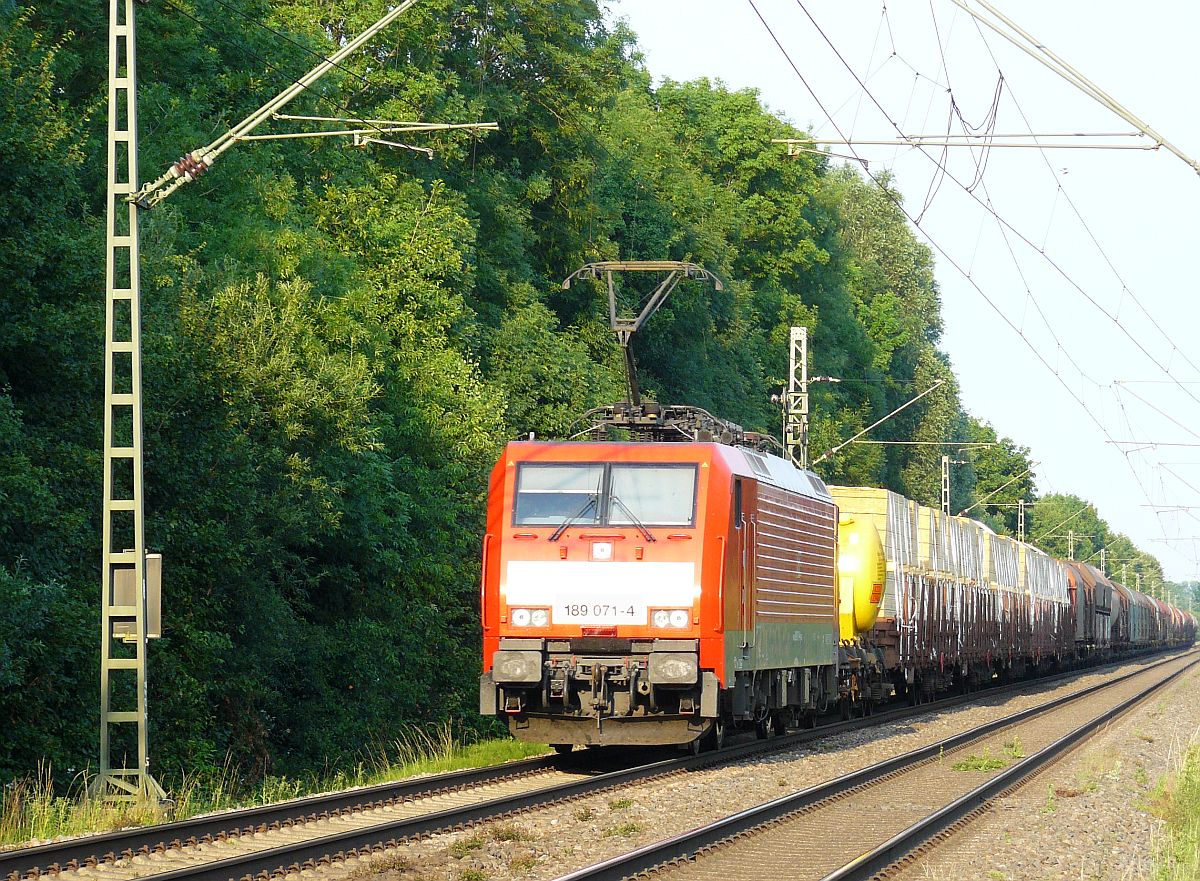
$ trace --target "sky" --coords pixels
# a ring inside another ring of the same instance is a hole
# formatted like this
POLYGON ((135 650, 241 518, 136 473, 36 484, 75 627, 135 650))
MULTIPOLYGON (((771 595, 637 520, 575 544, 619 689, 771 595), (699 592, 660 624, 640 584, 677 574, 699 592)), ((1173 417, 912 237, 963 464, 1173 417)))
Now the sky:
MULTIPOLYGON (((952 361, 966 409, 1033 453, 1039 493, 1071 492, 1095 504, 1104 519, 1162 561, 1169 580, 1200 579, 1200 311, 1195 268, 1200 242, 1200 174, 1166 150, 1020 149, 952 149, 857 145, 830 150, 864 158, 871 174, 891 173, 922 238, 934 251, 946 325, 941 345, 952 361)), ((879 140, 905 135, 962 133, 963 123, 998 134, 1125 133, 1134 127, 945 0, 609 0, 609 16, 629 21, 654 80, 709 78, 734 89, 755 88, 769 109, 820 139, 879 140)), ((1193 50, 1200 24, 1200 4, 1154 0, 1134 4, 1095 0, 994 0, 993 6, 1189 156, 1200 159, 1200 120, 1193 84, 1200 81, 1200 55, 1193 50)), ((1107 142, 1148 146, 1146 139, 1119 137, 1107 142)))

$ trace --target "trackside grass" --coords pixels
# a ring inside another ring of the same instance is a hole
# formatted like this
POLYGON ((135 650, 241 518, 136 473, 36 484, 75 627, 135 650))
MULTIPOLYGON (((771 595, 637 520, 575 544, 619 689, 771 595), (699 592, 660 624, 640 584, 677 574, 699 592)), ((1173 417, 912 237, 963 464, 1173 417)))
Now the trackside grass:
POLYGON ((1200 881, 1200 744, 1193 744, 1185 752, 1174 780, 1160 798, 1157 806, 1167 823, 1167 838, 1161 849, 1156 877, 1160 881, 1200 881))
POLYGON ((168 809, 141 803, 106 803, 87 796, 92 775, 84 771, 76 776, 65 790, 55 787, 51 768, 46 764, 31 776, 6 783, 0 791, 0 848, 187 818, 217 811, 263 805, 308 795, 399 780, 416 776, 491 765, 545 753, 548 747, 506 739, 463 739, 448 722, 431 730, 414 729, 392 743, 376 748, 368 758, 351 770, 299 778, 269 777, 254 783, 245 782, 229 762, 217 771, 182 774, 171 786, 170 796, 176 804, 168 809))

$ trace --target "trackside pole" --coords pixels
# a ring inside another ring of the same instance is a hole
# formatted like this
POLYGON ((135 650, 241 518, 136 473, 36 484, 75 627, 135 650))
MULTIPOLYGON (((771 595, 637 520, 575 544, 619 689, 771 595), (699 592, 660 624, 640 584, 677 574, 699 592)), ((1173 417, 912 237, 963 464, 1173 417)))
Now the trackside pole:
POLYGON ((94 791, 102 797, 124 800, 164 798, 164 792, 149 772, 146 661, 147 634, 146 563, 144 527, 141 368, 141 331, 138 210, 127 198, 138 190, 135 0, 109 0, 108 140, 107 149, 105 363, 104 368, 103 491, 100 693, 100 768, 94 791), (129 750, 133 744, 122 736, 115 765, 113 734, 135 728, 136 756, 129 750))

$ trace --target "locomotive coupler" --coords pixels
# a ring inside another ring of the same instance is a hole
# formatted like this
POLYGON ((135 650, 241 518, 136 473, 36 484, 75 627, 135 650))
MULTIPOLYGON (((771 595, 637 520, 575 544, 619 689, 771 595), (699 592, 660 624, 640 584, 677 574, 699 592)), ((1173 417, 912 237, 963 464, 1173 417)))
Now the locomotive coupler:
POLYGON ((607 700, 605 695, 607 666, 593 663, 591 670, 591 707, 599 714, 607 705, 607 700))

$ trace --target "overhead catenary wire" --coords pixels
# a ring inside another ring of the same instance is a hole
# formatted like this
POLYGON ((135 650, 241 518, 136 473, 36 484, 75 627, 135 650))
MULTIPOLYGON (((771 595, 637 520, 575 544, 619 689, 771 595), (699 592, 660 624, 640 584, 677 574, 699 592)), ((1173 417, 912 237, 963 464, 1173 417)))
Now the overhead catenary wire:
MULTIPOLYGON (((1014 227, 1013 227, 991 207, 989 199, 989 204, 983 205, 998 221, 1008 227, 1029 246, 1041 254, 1054 269, 1061 276, 1071 284, 1100 311, 1108 317, 1138 348, 1157 366, 1161 369, 1177 383, 1179 382, 1171 373, 1168 365, 1161 364, 1137 339, 1133 337, 1119 320, 1117 316, 1109 312, 1105 309, 1066 273, 1056 261, 1044 252, 1044 248, 1040 248, 1033 244, 1027 237, 1014 227)), ((1129 291, 1131 297, 1135 302, 1143 313, 1149 318, 1151 322, 1164 337, 1171 346, 1174 351, 1178 351, 1179 349, 1170 338, 1141 302, 1129 291)), ((1113 265, 1111 260, 1101 247, 1098 241, 1090 229, 1086 227, 1086 223, 1084 223, 1085 228, 1095 244, 1101 251, 1102 255, 1122 285, 1123 290, 1128 291, 1128 287, 1120 278, 1113 265)), ((804 10, 806 14, 834 51, 837 52, 836 48, 816 23, 812 16, 804 10)), ((886 112, 882 106, 871 96, 878 109, 879 109, 897 130, 899 133, 900 129, 886 112)), ((1052 335, 1055 335, 1053 329, 1042 313, 1040 308, 1035 299, 1034 304, 1042 316, 1043 322, 1052 335)), ((850 73, 857 78, 853 71, 843 57, 838 53, 839 58, 850 73)), ((952 175, 951 178, 970 194, 974 195, 964 184, 952 175)), ((1071 360, 1073 365, 1080 373, 1084 377, 1090 379, 1079 367, 1077 363, 1068 356, 1069 360, 1071 360)), ((1071 202, 1067 194, 1068 202, 1071 204, 1073 209, 1082 222, 1082 217, 1079 213, 1078 208, 1071 202)), ((923 154, 941 168, 941 163, 922 151, 923 154)), ((1196 365, 1184 356, 1184 359, 1192 366, 1200 371, 1200 368, 1196 368, 1196 365)), ((866 89, 864 84, 859 80, 861 88, 869 94, 869 90, 866 89)), ((1044 161, 1049 165, 1049 161, 1043 150, 1042 152, 1044 161)), ((1188 394, 1200 403, 1200 399, 1190 393, 1188 394)), ((1061 343, 1056 339, 1056 344, 1061 347, 1061 343)), ((1015 253, 1013 255, 1014 262, 1016 260, 1015 253)), ((1022 117, 1025 118, 1023 111, 1021 111, 1022 117)), ((1015 97, 1013 97, 1014 103, 1017 103, 1015 97)), ((1025 119, 1027 127, 1029 120, 1025 119)), ((803 10, 803 4, 799 4, 803 10)), ((1089 380, 1096 384, 1095 380, 1089 380)), ((993 61, 996 61, 993 54, 993 61)), ((990 55, 990 47, 988 47, 990 55)), ((1020 110, 1019 103, 1018 110, 1020 110)))
MULTIPOLYGON (((282 31, 269 25, 227 0, 211 0, 216 4, 245 20, 263 29, 322 62, 326 63, 360 81, 367 88, 377 85, 367 77, 292 38, 282 31)), ((427 148, 375 138, 362 138, 356 140, 356 145, 373 143, 420 152, 432 158, 434 152, 427 148)), ((480 46, 481 68, 477 104, 481 104, 485 80, 486 61, 480 46)), ((477 131, 481 124, 462 124, 434 130, 446 130, 450 128, 462 128, 477 131)), ((474 169, 479 138, 473 138, 472 151, 472 169, 474 169)), ((487 16, 490 23, 490 6, 487 6, 487 16)), ((347 104, 341 104, 342 109, 348 109, 347 104)), ((376 132, 381 135, 385 132, 376 132)))
MULTIPOLYGON (((1173 378, 1168 365, 1164 365, 1148 348, 1129 331, 1116 315, 1106 309, 1053 259, 1023 233, 1004 218, 987 202, 981 199, 974 189, 960 180, 940 161, 925 150, 918 148, 918 152, 934 164, 940 174, 950 179, 981 206, 1029 247, 1044 258, 1052 268, 1123 334, 1157 367, 1169 377, 1173 378)), ((892 127, 903 137, 903 131, 866 85, 809 11, 802 0, 794 1, 844 67, 892 127)), ((1185 393, 1200 406, 1200 396, 1181 386, 1185 393)), ((905 213, 919 229, 921 216, 912 217, 905 208, 905 213)), ((839 135, 846 141, 844 133, 835 125, 839 135)), ((1079 372, 1095 384, 1100 385, 1081 371, 1079 372)), ((759 13, 759 18, 766 25, 765 19, 759 13)), ((828 112, 817 102, 824 114, 828 112)), ((813 90, 805 83, 811 95, 813 90)), ((784 49, 776 38, 776 44, 784 49)), ((952 0, 960 5, 959 0, 952 0)))
MULTIPOLYGON (((941 147, 976 147, 1020 149, 1068 149, 1153 151, 1153 146, 1133 144, 1109 144, 1097 141, 1091 142, 1076 141, 1050 142, 1043 140, 1022 141, 1010 140, 1019 137, 1045 138, 1088 137, 1084 132, 1073 136, 1036 134, 1015 135, 988 135, 989 141, 986 145, 976 143, 976 139, 984 136, 963 134, 953 135, 913 135, 896 138, 852 138, 850 143, 856 146, 941 147), (1006 139, 993 142, 992 138, 1006 139)), ((772 140, 798 150, 810 152, 823 152, 815 148, 825 146, 842 146, 846 143, 839 139, 803 138, 783 138, 772 140)))
POLYGON ((283 32, 269 25, 226 0, 210 0, 214 3, 241 18, 265 30, 280 39, 296 47, 320 61, 329 64, 333 67, 361 81, 364 85, 369 86, 373 85, 368 78, 336 61, 332 60, 320 52, 307 46, 283 32))
MULTIPOLYGON (((1111 434, 1078 394, 1065 381, 1058 371, 1051 366, 1044 355, 1015 324, 1012 320, 957 261, 931 236, 925 231, 900 200, 885 187, 865 165, 865 172, 895 206, 925 237, 930 244, 966 281, 1022 340, 1034 355, 1052 374, 1107 438, 1111 439, 1111 434)), ((835 130, 845 139, 845 134, 833 119, 811 85, 763 15, 754 0, 747 0, 750 6, 791 68, 823 114, 827 117, 835 130)), ((1152 501, 1148 491, 1137 472, 1130 467, 1135 481, 1148 501, 1152 501)), ((800 0, 796 0, 797 4, 813 24, 820 29, 800 0)), ((845 60, 826 36, 826 41, 845 65, 845 60)), ((864 163, 863 159, 851 145, 851 151, 860 163, 864 163)), ((879 109, 887 114, 867 89, 868 94, 879 109)))
MULTIPOLYGON (((1172 356, 1177 355, 1195 372, 1200 373, 1200 368, 1172 338, 1127 283, 1104 247, 1057 174, 1045 150, 1041 150, 1040 154, 1045 167, 1055 181, 1056 189, 1055 206, 1060 196, 1070 208, 1076 219, 1121 288, 1122 297, 1130 300, 1169 346, 1172 356)), ((999 63, 978 18, 974 17, 975 30, 998 71, 999 63)), ((1028 131, 1032 134, 1033 126, 1015 92, 1010 88, 1009 96, 1028 131)), ((1170 379, 1147 381, 1156 384, 1194 385, 1198 383, 1182 381, 1172 374, 1168 364, 1164 371, 1170 379)), ((1129 420, 1123 399, 1117 394, 1116 399, 1126 423, 1126 428, 1132 432, 1133 427, 1129 420)), ((1160 475, 1159 482, 1162 493, 1167 491, 1160 475)), ((1138 450, 1129 450, 1125 452, 1128 462, 1130 454, 1138 450)), ((1197 560, 1192 557, 1191 562, 1195 565, 1197 560)))
MULTIPOLYGON (((142 208, 150 209, 181 187, 201 174, 218 158, 239 142, 240 138, 248 134, 301 94, 306 92, 339 61, 359 50, 389 25, 403 15, 418 0, 403 0, 367 29, 345 43, 333 54, 258 108, 208 145, 189 153, 160 177, 147 183, 128 199, 142 208)), ((206 24, 168 0, 164 1, 206 29, 206 24)))
MULTIPOLYGON (((1139 401, 1159 414, 1175 425, 1194 437, 1200 440, 1200 433, 1177 419, 1130 388, 1124 388, 1125 392, 1131 395, 1139 401)), ((1122 382, 1118 381, 1113 383, 1114 387, 1119 388, 1125 387, 1122 382)))
MULTIPOLYGON (((939 254, 943 256, 986 301, 993 309, 1027 345, 1038 359, 1052 372, 1068 392, 1095 421, 1099 422, 1087 406, 1064 381, 1056 369, 1049 364, 1045 357, 1028 339, 1025 335, 986 293, 978 284, 920 224, 919 219, 913 216, 899 199, 894 196, 867 168, 867 174, 886 196, 925 237, 939 254)), ((813 89, 762 14, 753 0, 748 1, 774 42, 822 112, 829 118, 829 113, 813 89)), ((805 8, 801 0, 797 0, 797 4, 822 35, 827 43, 859 83, 861 88, 861 81, 805 8)), ((872 101, 886 116, 886 112, 870 92, 863 87, 872 101)), ((830 118, 831 123, 840 136, 844 139, 844 134, 834 119, 830 118)), ((866 163, 851 146, 856 159, 866 167, 866 163)), ((990 213, 998 217, 995 211, 989 208, 990 213)), ((1074 362, 1068 353, 1068 359, 1074 362)))
POLYGON ((813 460, 813 466, 838 452, 846 446, 854 442, 860 437, 913 404, 934 390, 945 384, 946 380, 941 379, 928 388, 921 392, 855 435, 813 460))
MULTIPOLYGON (((1046 260, 1053 269, 1103 314, 1153 363, 1177 384, 1178 380, 1172 373, 1169 364, 1164 364, 1158 359, 1119 321, 1118 317, 1104 308, 1042 248, 1037 246, 1024 234, 1005 219, 991 206, 990 201, 984 202, 971 186, 966 185, 946 169, 944 165, 922 148, 920 153, 931 161, 939 170, 947 175, 1000 223, 1046 260)), ((1056 367, 1052 367, 1039 350, 1030 342, 1021 329, 1016 327, 974 280, 920 225, 921 217, 914 217, 898 201, 893 199, 908 218, 922 232, 933 247, 952 264, 1017 333, 1038 358, 1056 377, 1064 388, 1080 405, 1106 436, 1110 436, 1107 429, 1086 404, 1082 397, 1067 385, 1056 367)), ((904 133, 871 92, 813 17, 801 0, 796 0, 796 4, 813 25, 842 64, 892 126, 902 137, 904 133)), ((1027 287, 1029 298, 1042 317, 1043 323, 1055 338, 1058 351, 1065 355, 1082 377, 1098 387, 1099 383, 1087 376, 1059 341, 1053 328, 1046 319, 1037 300, 1027 287)), ((793 69, 797 70, 796 66, 761 14, 755 7, 756 13, 793 69)), ((1136 483, 1145 497, 1150 501, 1150 493, 1138 472, 1126 455, 1126 459, 1136 483)), ((1151 320, 1172 346, 1174 351, 1178 349, 1140 302, 1138 306, 1151 320)), ((804 77, 800 76, 801 81, 824 113, 828 116, 828 112, 821 103, 804 77)), ((863 166, 869 176, 874 179, 865 160, 850 146, 855 157, 863 166)), ((1181 385, 1181 389, 1200 404, 1200 398, 1181 385)), ((1020 272, 1020 264, 1010 246, 1011 255, 1020 272)), ((835 128, 845 140, 845 135, 834 122, 835 128)), ((1123 289, 1128 289, 1122 281, 1123 289)))
MULTIPOLYGON (((338 110, 348 114, 351 112, 348 102, 340 101, 325 90, 311 83, 305 84, 242 42, 236 41, 233 35, 221 31, 194 15, 172 0, 159 0, 162 4, 189 19, 210 34, 235 47, 241 52, 265 67, 269 71, 286 79, 290 84, 298 87, 338 110)), ((334 67, 352 74, 365 82, 369 81, 340 64, 293 41, 289 40, 334 67)), ((282 36, 279 32, 260 22, 265 29, 278 36, 282 36)))
POLYGON ((1188 155, 1164 137, 1050 49, 985 0, 974 0, 981 6, 1020 37, 1020 41, 993 22, 980 15, 963 0, 950 0, 958 7, 1075 87, 1152 138, 1200 174, 1200 162, 1188 155))
POLYGON ((1005 488, 1026 475, 1031 473, 1034 468, 1041 464, 1040 462, 1033 462, 1027 468, 984 496, 973 504, 959 512, 959 516, 964 515, 975 508, 983 504, 990 498, 998 493, 1005 488))
MULTIPOLYGON (((195 23, 208 32, 229 43, 264 66, 272 73, 280 74, 295 86, 345 113, 351 112, 348 102, 338 100, 312 83, 306 83, 296 79, 243 43, 234 41, 233 37, 215 29, 171 0, 161 0, 164 4, 195 23)), ((361 120, 370 127, 370 132, 382 136, 377 138, 366 137, 362 134, 353 132, 286 133, 271 135, 244 135, 232 138, 230 142, 258 140, 281 140, 329 136, 354 136, 354 146, 360 147, 372 143, 419 152, 432 159, 433 151, 428 148, 391 141, 382 137, 396 128, 382 129, 378 122, 361 120)), ((365 83, 370 81, 347 68, 341 64, 290 39, 274 29, 259 22, 266 30, 289 41, 319 58, 324 63, 352 74, 365 83)), ((152 207, 172 189, 151 193, 152 184, 142 189, 144 193, 136 202, 144 207, 152 207)), ((404 130, 447 130, 455 128, 477 129, 488 124, 462 124, 424 128, 410 127, 404 130)), ((276 113, 273 118, 288 118, 276 113)), ((305 117, 291 117, 298 120, 305 117)), ((165 181, 166 174, 159 181, 165 181)), ((416 0, 409 0, 409 5, 416 0)), ((180 178, 177 185, 184 179, 180 178)))
POLYGON ((1063 526, 1072 521, 1093 507, 1089 502, 1072 514, 1048 530, 1043 531, 1043 532, 1031 540, 1035 542, 1050 535, 1063 526))
POLYGON ((997 446, 1000 442, 972 442, 950 441, 915 441, 860 439, 856 439, 850 442, 861 444, 890 445, 919 446, 948 446, 958 448, 980 448, 997 446))

